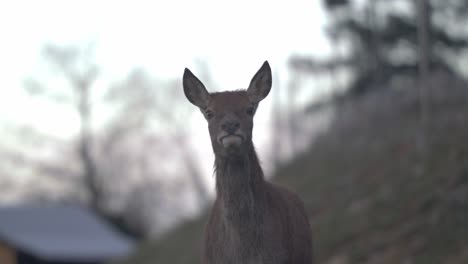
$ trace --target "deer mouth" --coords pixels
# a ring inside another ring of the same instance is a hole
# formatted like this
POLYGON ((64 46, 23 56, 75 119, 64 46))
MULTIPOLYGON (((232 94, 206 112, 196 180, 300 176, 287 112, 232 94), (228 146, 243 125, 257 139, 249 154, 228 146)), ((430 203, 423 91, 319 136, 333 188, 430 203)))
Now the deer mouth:
POLYGON ((222 136, 219 141, 225 147, 233 147, 241 145, 244 139, 243 136, 234 134, 230 134, 228 135, 222 136))

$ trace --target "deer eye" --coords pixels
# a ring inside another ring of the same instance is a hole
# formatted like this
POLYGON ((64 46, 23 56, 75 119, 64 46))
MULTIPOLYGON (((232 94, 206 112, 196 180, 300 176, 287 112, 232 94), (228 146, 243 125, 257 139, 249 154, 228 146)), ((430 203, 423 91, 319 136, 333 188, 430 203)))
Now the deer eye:
POLYGON ((207 110, 206 112, 205 110, 205 115, 207 119, 209 119, 213 118, 214 114, 211 110, 207 110))
POLYGON ((246 111, 247 115, 252 116, 253 116, 255 112, 255 108, 253 106, 249 106, 251 107, 248 107, 246 111))

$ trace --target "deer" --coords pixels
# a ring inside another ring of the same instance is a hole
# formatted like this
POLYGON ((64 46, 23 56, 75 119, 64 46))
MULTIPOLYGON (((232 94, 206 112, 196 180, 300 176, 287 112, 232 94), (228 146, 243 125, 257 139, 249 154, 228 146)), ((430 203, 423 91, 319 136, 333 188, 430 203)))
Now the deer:
POLYGON ((266 180, 252 141, 253 122, 255 114, 260 102, 269 94, 272 84, 272 77, 270 64, 266 60, 253 77, 247 89, 240 90, 209 93, 202 82, 186 67, 182 81, 184 93, 189 102, 199 108, 207 121, 210 138, 215 158, 214 165, 216 196, 205 228, 202 255, 202 264, 309 264, 313 263, 311 231, 308 217, 302 201, 297 195, 287 189, 266 180))

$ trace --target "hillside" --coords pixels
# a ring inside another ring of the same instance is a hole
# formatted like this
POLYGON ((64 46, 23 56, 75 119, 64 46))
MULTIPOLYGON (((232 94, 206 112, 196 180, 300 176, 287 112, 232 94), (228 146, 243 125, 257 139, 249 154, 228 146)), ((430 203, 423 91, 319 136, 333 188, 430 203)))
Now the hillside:
MULTIPOLYGON (((390 89, 343 102, 336 109, 336 115, 328 131, 319 137, 306 153, 278 171, 275 180, 297 192, 304 200, 311 219, 317 259, 321 263, 339 264, 352 263, 446 263, 455 264, 468 263, 468 89, 466 84, 438 76, 428 82, 431 96, 430 118, 427 124, 427 146, 421 146, 421 130, 417 89, 390 89)), ((204 219, 187 224, 172 232, 163 240, 143 246, 135 256, 123 263, 199 263, 199 251, 204 219)))

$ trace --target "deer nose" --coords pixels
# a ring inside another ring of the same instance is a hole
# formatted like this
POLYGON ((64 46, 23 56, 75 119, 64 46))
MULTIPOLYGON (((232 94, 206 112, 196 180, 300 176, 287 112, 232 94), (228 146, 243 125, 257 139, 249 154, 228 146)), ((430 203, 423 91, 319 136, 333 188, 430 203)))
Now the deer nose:
POLYGON ((230 134, 234 134, 236 131, 240 126, 239 122, 235 121, 225 121, 221 126, 221 128, 225 131, 230 134))

